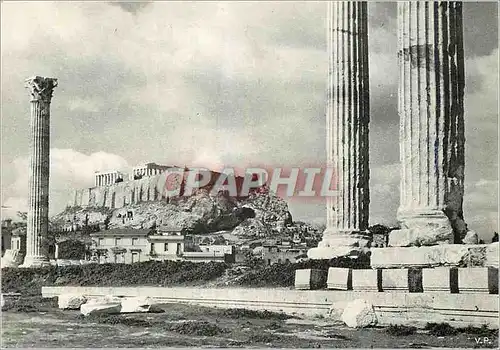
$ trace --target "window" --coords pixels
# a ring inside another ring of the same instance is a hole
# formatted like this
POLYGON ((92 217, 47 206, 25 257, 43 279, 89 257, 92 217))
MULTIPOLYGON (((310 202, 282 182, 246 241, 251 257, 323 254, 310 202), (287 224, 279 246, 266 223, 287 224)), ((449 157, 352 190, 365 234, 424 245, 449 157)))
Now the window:
POLYGON ((132 246, 134 246, 138 245, 138 238, 132 238, 132 246))
POLYGON ((103 246, 104 244, 104 239, 103 238, 99 238, 98 241, 98 246, 103 246))
POLYGON ((167 252, 168 250, 168 243, 164 243, 164 251, 167 252))
POLYGON ((20 240, 17 240, 17 249, 20 250, 20 240))
POLYGON ((181 244, 178 243, 177 246, 176 253, 177 255, 181 255, 181 244))
POLYGON ((137 252, 133 252, 132 255, 132 260, 131 262, 133 263, 138 262, 140 261, 139 254, 137 252))
POLYGON ((117 246, 121 244, 121 238, 115 238, 115 246, 117 246))

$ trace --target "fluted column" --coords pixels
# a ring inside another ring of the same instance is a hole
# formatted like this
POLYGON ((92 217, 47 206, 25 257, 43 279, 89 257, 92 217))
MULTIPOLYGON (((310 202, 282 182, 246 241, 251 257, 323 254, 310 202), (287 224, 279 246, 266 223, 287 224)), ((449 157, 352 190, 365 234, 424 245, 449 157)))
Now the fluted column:
POLYGON ((315 259, 322 259, 358 253, 368 242, 365 231, 368 227, 369 205, 369 156, 368 152, 369 105, 368 37, 367 28, 367 2, 328 2, 328 44, 329 74, 326 124, 327 136, 327 165, 335 169, 336 175, 335 179, 338 197, 327 197, 327 227, 319 246, 310 250, 308 256, 315 259))
POLYGON ((35 267, 49 264, 49 260, 42 248, 42 238, 47 236, 48 230, 49 171, 50 159, 50 106, 53 90, 57 85, 57 80, 52 78, 46 78, 37 76, 26 80, 27 88, 29 88, 31 97, 31 121, 30 144, 29 195, 29 204, 27 222, 26 255, 22 267, 35 267))
MULTIPOLYGON (((410 230, 413 242, 420 236, 433 237, 419 240, 433 245, 440 241, 444 243, 460 243, 467 229, 463 219, 462 205, 463 201, 465 160, 464 155, 464 60, 462 18, 462 2, 412 2, 398 2, 399 48, 399 67, 400 71, 399 98, 401 175, 400 186, 400 206, 397 214, 403 230, 410 230)), ((395 237, 400 233, 396 231, 390 234, 395 237)))

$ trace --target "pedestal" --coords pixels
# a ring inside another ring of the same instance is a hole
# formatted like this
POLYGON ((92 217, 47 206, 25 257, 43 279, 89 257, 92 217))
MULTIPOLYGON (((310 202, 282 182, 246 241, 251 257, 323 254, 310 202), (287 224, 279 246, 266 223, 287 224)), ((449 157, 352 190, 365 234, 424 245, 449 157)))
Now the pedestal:
POLYGON ((26 256, 23 264, 18 267, 23 268, 33 268, 51 266, 50 260, 47 257, 43 256, 26 256))
POLYGON ((379 272, 375 269, 352 269, 352 287, 353 291, 376 292, 381 291, 379 287, 378 276, 379 272))
POLYGON ((328 271, 327 286, 328 289, 345 290, 352 290, 352 276, 351 269, 347 268, 340 268, 330 267, 328 271))
POLYGON ((323 270, 313 269, 300 269, 295 271, 295 289, 304 290, 308 290, 321 289, 326 286, 327 272, 323 270))

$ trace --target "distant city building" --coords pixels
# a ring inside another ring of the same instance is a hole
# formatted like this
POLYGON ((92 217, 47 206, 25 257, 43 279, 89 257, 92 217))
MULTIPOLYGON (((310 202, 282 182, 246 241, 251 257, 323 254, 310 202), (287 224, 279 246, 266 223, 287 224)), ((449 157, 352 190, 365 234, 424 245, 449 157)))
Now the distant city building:
POLYGON ((261 257, 267 265, 271 265, 275 263, 283 263, 287 262, 294 263, 298 261, 304 254, 307 254, 308 248, 304 246, 277 245, 274 244, 270 245, 266 244, 262 246, 262 250, 259 250, 261 257))
POLYGON ((100 231, 90 234, 93 242, 91 249, 94 261, 101 263, 132 263, 153 260, 177 260, 201 262, 216 261, 226 262, 230 263, 235 261, 235 250, 234 246, 205 246, 199 251, 185 251, 185 245, 190 242, 182 233, 181 229, 175 228, 161 227, 155 230, 135 229, 113 229, 100 231))

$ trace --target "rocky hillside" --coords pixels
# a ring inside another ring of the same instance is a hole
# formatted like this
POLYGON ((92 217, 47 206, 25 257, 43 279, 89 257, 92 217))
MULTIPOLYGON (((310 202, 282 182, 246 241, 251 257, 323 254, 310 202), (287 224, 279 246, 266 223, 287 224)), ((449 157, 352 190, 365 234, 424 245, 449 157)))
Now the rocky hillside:
POLYGON ((123 228, 147 229, 162 226, 184 229, 188 232, 199 234, 231 230, 238 235, 255 235, 257 230, 259 236, 265 236, 282 227, 292 223, 292 218, 285 201, 270 192, 265 188, 253 192, 245 199, 232 198, 222 194, 211 196, 207 190, 200 190, 190 197, 180 197, 161 200, 141 202, 114 209, 93 206, 81 207, 69 207, 64 211, 51 219, 52 223, 61 230, 71 226, 78 228, 98 226, 102 229, 123 228))

